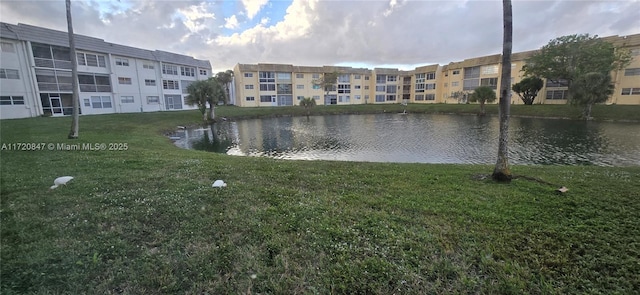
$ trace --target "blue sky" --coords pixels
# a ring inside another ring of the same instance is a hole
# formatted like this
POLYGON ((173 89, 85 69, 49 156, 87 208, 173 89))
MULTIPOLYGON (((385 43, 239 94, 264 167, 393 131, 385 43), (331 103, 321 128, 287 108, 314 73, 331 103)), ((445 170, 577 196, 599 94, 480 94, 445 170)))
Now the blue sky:
MULTIPOLYGON (((352 1, 304 0, 271 1, 265 0, 215 1, 183 0, 71 0, 75 33, 103 39, 108 42, 155 50, 163 50, 192 56, 210 61, 216 71, 230 69, 237 63, 280 63, 311 66, 336 65, 372 68, 383 67, 410 69, 423 65, 444 64, 469 58, 501 53, 502 39, 502 0, 356 0, 352 1)), ((514 32, 514 52, 537 49, 559 36, 585 33, 602 36, 640 34, 640 0, 513 0, 514 32)), ((66 31, 65 5, 63 0, 1 0, 0 5, 0 18, 3 23, 22 23, 66 31)))

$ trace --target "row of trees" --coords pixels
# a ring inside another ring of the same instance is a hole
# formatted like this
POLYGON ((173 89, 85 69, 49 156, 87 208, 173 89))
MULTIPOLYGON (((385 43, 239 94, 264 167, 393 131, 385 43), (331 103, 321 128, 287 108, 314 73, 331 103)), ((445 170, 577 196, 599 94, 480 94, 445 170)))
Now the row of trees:
POLYGON ((229 104, 229 86, 233 79, 233 71, 227 70, 228 71, 218 73, 214 76, 206 80, 197 81, 191 84, 187 88, 188 95, 186 98, 186 104, 193 106, 197 106, 203 116, 203 121, 215 120, 215 106, 222 102, 225 104, 229 104), (209 106, 208 111, 207 110, 207 105, 209 106))

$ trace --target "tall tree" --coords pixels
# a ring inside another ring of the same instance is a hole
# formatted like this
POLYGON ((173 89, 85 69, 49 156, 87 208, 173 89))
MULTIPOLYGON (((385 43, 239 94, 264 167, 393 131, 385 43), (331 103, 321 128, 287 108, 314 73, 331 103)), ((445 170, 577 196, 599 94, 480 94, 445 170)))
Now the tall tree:
POLYGON ((544 85, 544 81, 537 77, 526 77, 519 82, 513 85, 512 90, 517 93, 524 103, 526 105, 532 105, 539 92, 544 85))
POLYGON ((79 136, 79 92, 78 85, 77 62, 77 57, 75 47, 75 41, 73 29, 71 11, 71 7, 70 0, 66 0, 66 11, 68 30, 68 34, 72 69, 72 103, 73 107, 72 116, 72 122, 70 132, 68 136, 69 139, 77 139, 79 136))
POLYGON ((596 72, 609 75, 611 71, 623 69, 631 61, 631 57, 628 51, 617 48, 612 44, 601 39, 596 36, 590 36, 586 34, 581 35, 570 35, 557 38, 551 41, 528 59, 527 63, 524 67, 524 71, 527 76, 533 76, 542 77, 553 82, 558 83, 569 88, 569 101, 571 101, 573 94, 577 89, 571 85, 575 80, 589 73, 596 72))
POLYGON ((321 78, 318 79, 311 82, 315 85, 322 87, 325 91, 325 96, 324 100, 326 105, 326 100, 328 96, 330 91, 334 89, 338 79, 339 73, 335 72, 329 73, 324 73, 321 78))
POLYGON ((488 102, 492 102, 496 100, 496 95, 494 91, 491 87, 487 86, 480 86, 475 89, 473 93, 469 96, 469 101, 474 102, 479 102, 480 106, 480 115, 485 115, 485 103, 488 102))
POLYGON ((511 0, 503 0, 503 42, 502 63, 500 87, 499 115, 500 119, 500 128, 497 160, 492 175, 492 180, 500 182, 511 182, 512 176, 508 163, 508 133, 510 112, 511 96, 511 59, 513 38, 512 33, 513 29, 512 6, 511 0))
POLYGON ((570 103, 583 107, 583 117, 587 120, 591 119, 591 109, 594 104, 605 102, 609 96, 613 93, 614 86, 612 85, 611 76, 607 73, 592 72, 576 78, 571 86, 573 97, 570 103))
POLYGON ((231 82, 233 81, 234 73, 232 70, 227 70, 224 72, 218 72, 215 76, 216 80, 221 84, 224 90, 224 105, 229 104, 229 99, 230 95, 229 91, 231 82))

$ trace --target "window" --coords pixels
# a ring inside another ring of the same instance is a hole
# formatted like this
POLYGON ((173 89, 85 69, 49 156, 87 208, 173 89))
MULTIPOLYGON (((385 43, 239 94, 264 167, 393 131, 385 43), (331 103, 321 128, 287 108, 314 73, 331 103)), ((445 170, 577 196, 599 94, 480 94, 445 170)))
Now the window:
POLYGON ((367 81, 371 78, 367 75, 366 75, 364 80, 367 81))
POLYGON ((354 79, 358 80, 361 79, 361 75, 355 74, 354 77, 354 79))
POLYGON ((121 96, 121 103, 134 103, 134 97, 132 96, 121 96))
POLYGON ((435 80, 436 78, 436 73, 434 72, 429 72, 431 73, 426 73, 426 80, 435 80))
POLYGON ((86 107, 91 107, 91 103, 90 99, 83 99, 84 105, 86 107))
POLYGON ((275 96, 269 95, 264 95, 260 96, 260 102, 275 102, 275 96))
POLYGON ((385 84, 387 80, 387 76, 385 75, 376 75, 376 83, 379 84, 385 84))
POLYGON ((623 88, 621 94, 622 95, 640 95, 640 88, 623 88))
POLYGON ((149 79, 145 79, 145 85, 148 86, 156 86, 156 80, 149 79))
POLYGON ((292 94, 292 84, 277 84, 277 93, 280 94, 292 94))
POLYGON ((118 82, 119 84, 130 85, 132 84, 132 82, 131 78, 125 77, 118 77, 118 82))
POLYGON ((364 97, 365 100, 369 100, 369 95, 365 95, 365 99, 364 97))
POLYGON ((15 53, 15 49, 13 44, 8 42, 1 42, 0 45, 0 52, 13 53, 15 53))
POLYGON ((304 89, 304 85, 300 84, 298 84, 297 86, 296 84, 296 89, 304 89))
POLYGON ((451 81, 451 86, 454 87, 458 87, 459 85, 459 81, 453 81, 452 83, 451 81))
POLYGON ((427 90, 429 90, 436 89, 436 85, 435 83, 431 83, 429 84, 425 84, 427 90))
POLYGON ((129 66, 129 60, 125 58, 115 58, 115 61, 116 65, 121 66, 129 66))
POLYGON ((151 70, 155 69, 155 68, 154 64, 148 63, 144 63, 143 66, 144 69, 151 69, 151 70))
POLYGON ((416 82, 416 86, 419 83, 425 83, 425 78, 426 74, 422 73, 418 74, 416 74, 415 76, 416 82))
POLYGON ((386 90, 386 86, 384 85, 377 85, 375 89, 376 92, 385 92, 386 90))
POLYGON ((640 68, 627 68, 629 69, 625 69, 625 71, 624 75, 627 76, 631 76, 640 75, 640 68))
POLYGON ((546 99, 554 100, 555 99, 565 99, 567 98, 568 90, 548 90, 546 93, 546 99))
POLYGON ((186 67, 182 66, 181 69, 181 74, 182 76, 186 76, 195 77, 195 68, 191 67, 186 67))
POLYGON ((269 84, 265 84, 261 83, 260 86, 260 91, 275 91, 276 89, 276 85, 273 83, 269 84))
POLYGON ((388 85, 387 88, 386 93, 397 93, 397 86, 395 85, 388 85))
POLYGON ((452 74, 455 75, 456 75, 460 74, 460 70, 453 70, 452 74))
POLYGON ((91 103, 93 108, 112 108, 111 97, 109 96, 91 96, 91 103))
POLYGON ((313 74, 312 73, 312 78, 315 79, 319 79, 320 77, 321 76, 317 73, 313 74))
POLYGON ((320 96, 316 95, 311 98, 318 100, 320 99, 320 96))
POLYGON ((415 100, 418 101, 423 101, 424 99, 424 94, 418 94, 415 96, 415 100))
POLYGON ((365 90, 369 90, 369 86, 367 85, 365 85, 364 88, 365 90))
POLYGON ((347 96, 341 96, 343 95, 339 96, 339 102, 348 103, 350 102, 350 96, 346 95, 347 96))
POLYGON ((416 84, 415 87, 415 92, 420 93, 424 92, 425 90, 425 84, 423 83, 419 83, 421 84, 416 84))
POLYGON ((259 82, 264 83, 275 83, 275 73, 273 72, 259 72, 259 82))
POLYGON ((20 79, 18 70, 10 69, 0 69, 0 79, 20 79))
POLYGON ((353 97, 357 100, 360 100, 361 99, 361 95, 356 95, 353 97))
POLYGON ((361 89, 361 86, 359 85, 354 85, 354 89, 361 89))
POLYGON ((159 104, 159 96, 147 96, 147 104, 159 104))
POLYGON ((385 96, 384 94, 382 95, 375 95, 375 102, 384 102, 385 100, 385 96))
POLYGON ((435 100, 435 94, 426 94, 425 96, 425 100, 435 100))
POLYGON ((78 74, 79 85, 81 92, 111 92, 110 78, 108 75, 88 74, 78 74))
POLYGON ((205 69, 200 69, 199 72, 199 74, 203 76, 207 76, 209 74, 206 72, 209 72, 205 69))
POLYGON ((172 75, 178 75, 178 67, 175 65, 163 64, 162 67, 162 72, 163 74, 172 75))
POLYGON ((486 66, 483 66, 482 69, 482 74, 485 75, 489 75, 498 74, 498 65, 490 65, 486 66))
POLYGON ((163 80, 163 89, 176 89, 174 90, 180 89, 179 86, 179 84, 177 80, 163 80))
POLYGON ((468 79, 463 81, 463 90, 475 90, 479 85, 479 79, 468 79))
POLYGON ((300 100, 304 99, 304 96, 297 96, 297 100, 300 100))
POLYGON ((280 81, 290 81, 292 76, 291 77, 291 73, 287 72, 278 72, 277 75, 277 79, 280 81))
POLYGON ((298 74, 300 73, 296 74, 296 78, 300 79, 303 78, 304 78, 304 74, 298 74))
POLYGON ((395 101, 396 99, 396 95, 387 95, 386 98, 387 101, 395 101))
POLYGON ((183 108, 181 95, 166 95, 164 96, 165 100, 165 104, 166 108, 170 110, 173 109, 181 109, 183 108))
POLYGON ((244 73, 244 77, 246 78, 250 78, 253 77, 253 73, 244 73))
POLYGON ((106 56, 87 53, 77 53, 77 57, 78 65, 90 66, 95 67, 101 67, 106 68, 106 61, 105 57, 106 56))
POLYGON ((387 81, 389 82, 393 82, 397 81, 397 76, 394 76, 390 75, 387 77, 387 81))
POLYGON ((249 96, 244 98, 246 99, 244 100, 249 101, 255 101, 255 97, 251 96, 249 96))
POLYGON ((245 89, 249 90, 250 89, 254 89, 254 85, 252 84, 247 84, 246 86, 245 84, 245 89))
POLYGON ((348 74, 340 74, 338 77, 338 83, 350 83, 350 75, 348 74))
POLYGON ((184 94, 188 94, 188 87, 196 81, 182 80, 179 82, 181 83, 182 93, 184 94))
POLYGON ((474 66, 476 67, 465 67, 464 70, 464 79, 477 78, 479 78, 480 74, 480 67, 478 66, 474 66))
POLYGON ((0 96, 0 105, 24 105, 24 97, 22 96, 0 96))
POLYGON ((484 78, 480 80, 480 85, 483 86, 488 86, 495 90, 497 89, 498 78, 484 78))
POLYGON ((549 79, 547 79, 546 82, 546 87, 567 87, 568 85, 568 81, 565 79, 558 79, 553 81, 549 79))
POLYGON ((350 93, 350 84, 339 84, 338 87, 338 93, 350 93))

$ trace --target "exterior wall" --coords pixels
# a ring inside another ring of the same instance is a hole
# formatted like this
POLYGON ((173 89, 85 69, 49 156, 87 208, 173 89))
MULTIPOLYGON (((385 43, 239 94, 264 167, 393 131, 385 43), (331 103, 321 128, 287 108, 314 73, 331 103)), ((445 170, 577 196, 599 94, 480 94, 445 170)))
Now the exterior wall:
MULTIPOLYGON (((452 62, 445 66, 435 65, 422 66, 410 71, 404 71, 393 69, 376 68, 372 70, 325 66, 321 67, 310 67, 276 64, 259 64, 255 65, 239 64, 234 67, 235 81, 235 92, 237 96, 237 105, 251 107, 278 106, 276 102, 260 102, 260 95, 276 95, 276 91, 260 91, 259 75, 260 71, 285 72, 290 73, 292 78, 292 94, 294 98, 294 105, 298 104, 298 97, 320 97, 316 101, 319 105, 333 103, 323 97, 328 94, 332 99, 335 95, 335 105, 375 103, 379 104, 402 103, 408 96, 408 103, 467 103, 467 98, 474 88, 483 85, 491 86, 496 92, 497 99, 494 103, 499 103, 499 95, 501 71, 501 54, 482 57, 472 58, 457 62, 452 62), (348 95, 339 89, 327 92, 321 89, 313 89, 313 74, 320 76, 324 73, 330 73, 334 71, 348 76, 350 86, 348 95), (385 75, 385 81, 377 80, 377 75, 385 75), (254 85, 252 89, 246 89, 244 85, 254 85), (253 97, 255 100, 247 101, 245 97, 253 97), (426 88, 422 89, 420 84, 424 84, 426 88), (360 75, 360 79, 355 79, 356 75, 360 75), (252 77, 244 77, 249 73, 252 77), (349 94, 349 101, 345 99, 349 94), (298 79, 297 74, 302 74, 298 79)), ((615 36, 602 38, 618 47, 631 51, 633 60, 625 69, 612 73, 612 79, 615 83, 615 92, 608 100, 607 104, 629 104, 640 105, 640 34, 621 37, 615 36)), ((567 104, 566 95, 567 87, 554 85, 546 80, 544 85, 534 100, 534 104, 567 104)), ((519 83, 524 77, 523 68, 527 60, 535 51, 512 53, 511 84, 519 83)), ((521 98, 512 91, 511 96, 512 104, 523 104, 521 98)))
MULTIPOLYGON (((108 43, 98 39, 77 35, 79 43, 86 47, 77 48, 80 109, 82 115, 97 114, 160 111, 197 108, 186 104, 186 88, 191 82, 209 78, 211 74, 210 62, 196 60, 190 57, 166 52, 150 51, 108 43), (165 60, 171 61, 176 70, 169 74, 163 73, 162 66, 165 60), (164 87, 164 80, 172 80, 171 87, 164 87), (110 50, 126 53, 122 54, 109 53, 110 50), (90 46, 97 50, 88 50, 90 46)), ((0 23, 3 34, 0 56, 0 65, 3 77, 0 81, 0 119, 32 117, 43 115, 71 115, 72 109, 71 60, 68 49, 60 40, 66 33, 25 25, 11 25, 0 23), (19 34, 10 35, 15 31, 19 31, 40 42, 22 40, 19 34)))
POLYGON ((6 72, 7 78, 0 79, 1 96, 3 97, 0 107, 0 119, 7 119, 38 116, 38 106, 36 93, 33 87, 32 75, 30 73, 30 68, 27 56, 26 57, 27 50, 24 43, 18 42, 7 39, 0 39, 2 46, 2 50, 0 50, 0 69, 6 72), (12 74, 17 70, 17 77, 12 74))

